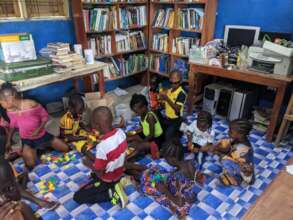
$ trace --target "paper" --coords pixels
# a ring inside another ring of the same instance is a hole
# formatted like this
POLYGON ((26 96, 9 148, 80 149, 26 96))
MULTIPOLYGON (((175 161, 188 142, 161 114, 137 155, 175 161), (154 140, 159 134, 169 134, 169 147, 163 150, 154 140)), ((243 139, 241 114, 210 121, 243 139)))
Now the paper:
POLYGON ((118 87, 114 90, 114 92, 117 96, 121 96, 129 94, 128 93, 128 92, 118 87))
POLYGON ((286 171, 291 175, 293 175, 293 165, 290 165, 286 166, 286 171))

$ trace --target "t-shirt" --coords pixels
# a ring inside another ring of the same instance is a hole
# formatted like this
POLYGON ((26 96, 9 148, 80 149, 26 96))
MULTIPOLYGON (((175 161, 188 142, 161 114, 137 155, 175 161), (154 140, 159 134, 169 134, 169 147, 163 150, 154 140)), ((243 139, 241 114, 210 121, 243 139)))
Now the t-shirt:
POLYGON ((214 141, 215 132, 214 132, 213 128, 208 129, 207 131, 203 132, 202 131, 198 129, 197 125, 197 121, 196 120, 193 122, 188 126, 187 127, 187 132, 188 130, 191 134, 192 132, 192 142, 201 146, 203 146, 207 144, 208 143, 213 143, 214 141))
POLYGON ((32 133, 38 128, 39 128, 42 123, 48 121, 48 114, 46 110, 40 105, 38 105, 35 107, 30 109, 12 112, 7 112, 7 114, 10 120, 10 127, 17 128, 19 129, 19 133, 21 138, 24 139, 28 139, 33 140, 38 139, 44 136, 46 132, 47 131, 43 128, 42 128, 38 135, 34 137, 32 137, 32 133))
POLYGON ((180 113, 178 116, 175 111, 168 102, 165 102, 165 104, 166 116, 171 119, 175 119, 183 116, 184 105, 186 100, 186 93, 182 87, 183 86, 179 86, 175 91, 172 91, 172 89, 170 89, 167 91, 167 95, 172 102, 178 105, 180 105, 180 113))
POLYGON ((71 113, 71 112, 68 111, 68 112, 64 114, 60 120, 60 128, 63 129, 64 129, 64 134, 67 135, 78 135, 78 132, 80 128, 80 120, 78 119, 74 119, 71 113))
POLYGON ((124 171, 124 165, 127 147, 126 134, 120 129, 114 129, 101 137, 101 141, 96 147, 96 158, 94 164, 95 170, 106 170, 101 178, 105 182, 113 182, 118 181, 121 177, 124 171))

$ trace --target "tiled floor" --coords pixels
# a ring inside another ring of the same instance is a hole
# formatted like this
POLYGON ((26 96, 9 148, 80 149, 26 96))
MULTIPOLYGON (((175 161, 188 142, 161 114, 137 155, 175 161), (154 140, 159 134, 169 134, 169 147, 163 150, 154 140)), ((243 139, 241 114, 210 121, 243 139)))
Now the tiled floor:
MULTIPOLYGON (((125 189, 130 201, 125 209, 121 209, 117 206, 113 207, 110 203, 106 203, 91 205, 79 205, 74 202, 72 198, 73 194, 82 184, 87 182, 89 170, 81 163, 80 156, 77 154, 75 159, 66 164, 61 165, 49 164, 43 164, 38 166, 30 175, 31 180, 30 187, 34 189, 38 196, 44 196, 61 202, 61 206, 54 211, 48 212, 41 210, 38 211, 44 220, 67 219, 117 219, 121 220, 126 219, 178 219, 170 211, 161 206, 150 197, 147 197, 139 193, 133 185, 127 186, 125 189), (41 180, 53 178, 56 180, 56 189, 52 192, 41 194, 40 189, 38 185, 41 180)), ((205 172, 209 174, 206 182, 203 187, 195 186, 198 193, 198 200, 192 207, 190 211, 189 219, 240 219, 249 208, 263 192, 293 154, 291 150, 293 146, 293 139, 291 138, 284 142, 282 148, 274 148, 274 145, 265 141, 264 134, 254 131, 250 134, 250 139, 254 149, 256 180, 254 184, 250 186, 232 187, 225 187, 220 185, 217 179, 218 175, 221 171, 217 156, 209 156, 206 163, 204 164, 205 172)), ((226 122, 216 118, 214 121, 214 126, 216 130, 216 139, 218 140, 227 136, 228 127, 226 122)), ((146 164, 155 163, 165 167, 168 166, 164 160, 152 161, 148 156, 139 162, 146 164)), ((136 120, 128 126, 129 130, 137 124, 136 120)), ((190 122, 196 116, 188 116, 186 121, 190 122)), ((19 162, 16 166, 21 167, 23 163, 19 162)), ((182 138, 183 143, 186 139, 182 138)))

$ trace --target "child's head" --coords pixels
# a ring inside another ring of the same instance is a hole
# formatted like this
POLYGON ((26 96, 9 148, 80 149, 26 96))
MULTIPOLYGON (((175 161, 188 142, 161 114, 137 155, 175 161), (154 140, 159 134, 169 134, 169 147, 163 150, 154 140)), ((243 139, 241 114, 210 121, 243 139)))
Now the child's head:
POLYGON ((92 114, 92 118, 91 123, 92 123, 92 127, 97 130, 102 134, 104 134, 112 130, 113 117, 111 112, 109 108, 105 106, 100 106, 95 109, 92 114))
POLYGON ((0 126, 0 161, 2 158, 3 160, 5 156, 6 146, 6 133, 5 128, 4 128, 0 126))
POLYGON ((74 94, 69 97, 68 107, 69 105, 69 110, 74 118, 78 118, 83 114, 85 107, 84 101, 81 95, 77 94, 74 94))
POLYGON ((181 84, 182 78, 182 76, 179 70, 173 70, 172 72, 171 70, 169 77, 170 75, 169 81, 171 85, 172 88, 174 89, 178 88, 181 84))
POLYGON ((232 121, 231 120, 229 127, 229 134, 230 138, 234 139, 235 140, 241 140, 246 139, 250 132, 252 128, 252 126, 250 122, 246 120, 241 119, 237 119, 232 121))
POLYGON ((200 131, 204 132, 208 130, 212 125, 212 115, 208 112, 204 111, 200 111, 198 114, 197 121, 197 127, 200 131))
POLYGON ((6 82, 7 83, 3 83, 0 88, 0 102, 1 106, 5 109, 9 109, 15 106, 15 100, 20 98, 20 97, 15 87, 10 83, 6 82))
POLYGON ((150 90, 152 91, 156 91, 158 88, 159 81, 157 77, 155 75, 151 75, 153 76, 150 78, 150 90))
POLYGON ((15 177, 13 173, 13 171, 10 165, 7 160, 3 159, 0 159, 0 195, 2 198, 3 199, 7 201, 19 201, 21 198, 21 196, 17 186, 15 177))
POLYGON ((178 162, 183 160, 184 155, 183 148, 183 147, 178 137, 175 137, 165 142, 162 147, 161 154, 166 160, 170 165, 174 166, 178 166, 178 162))
POLYGON ((130 103, 130 107, 134 113, 135 111, 135 113, 140 116, 144 114, 148 111, 148 104, 147 100, 145 96, 140 94, 134 94, 131 99, 130 103))

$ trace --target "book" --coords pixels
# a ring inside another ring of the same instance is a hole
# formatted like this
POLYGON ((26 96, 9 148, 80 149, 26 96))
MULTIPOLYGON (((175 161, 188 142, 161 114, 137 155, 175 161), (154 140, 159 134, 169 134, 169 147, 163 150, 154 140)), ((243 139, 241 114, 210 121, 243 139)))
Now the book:
POLYGON ((162 73, 167 73, 168 71, 168 65, 169 55, 161 54, 151 54, 150 57, 149 65, 151 70, 162 73))
POLYGON ((145 39, 144 33, 141 31, 137 31, 131 32, 127 31, 125 32, 121 32, 115 35, 115 39, 117 52, 122 52, 146 48, 145 39))
POLYGON ((94 56, 103 56, 112 54, 111 39, 111 35, 101 35, 103 36, 98 36, 94 38, 90 38, 88 41, 88 47, 93 50, 94 56))
POLYGON ((153 27, 168 28, 173 28, 174 23, 174 19, 175 13, 173 8, 167 8, 165 9, 160 9, 157 11, 153 21, 153 27))
POLYGON ((119 8, 119 12, 120 28, 123 29, 127 29, 131 27, 139 27, 144 26, 147 24, 146 11, 146 6, 138 6, 136 7, 131 7, 119 8))
POLYGON ((164 52, 166 52, 167 54, 168 50, 168 34, 161 33, 157 33, 153 35, 152 49, 164 52))
POLYGON ((182 55, 189 56, 189 54, 190 48, 194 45, 199 46, 200 44, 200 40, 199 38, 183 37, 178 37, 172 40, 172 52, 173 54, 177 54, 182 55))
POLYGON ((182 29, 190 30, 201 31, 202 30, 204 19, 204 12, 202 8, 179 8, 177 12, 177 16, 176 19, 177 23, 177 27, 175 28, 182 29))

